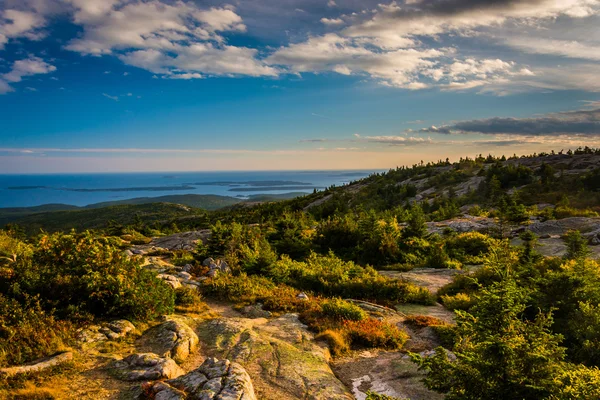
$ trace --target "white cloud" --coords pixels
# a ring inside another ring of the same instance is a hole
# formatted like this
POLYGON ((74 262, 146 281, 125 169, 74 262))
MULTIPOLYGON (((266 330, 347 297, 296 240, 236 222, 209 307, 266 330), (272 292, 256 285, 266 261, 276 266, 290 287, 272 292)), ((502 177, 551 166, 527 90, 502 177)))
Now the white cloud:
POLYGON ((278 72, 258 59, 256 49, 227 45, 225 38, 221 36, 221 32, 246 32, 246 27, 241 18, 231 6, 215 7, 204 10, 197 7, 192 3, 176 2, 170 3, 154 0, 143 2, 139 0, 126 2, 115 1, 99 4, 95 0, 88 4, 88 0, 69 0, 76 9, 73 22, 82 25, 84 32, 81 37, 71 41, 66 48, 70 50, 92 55, 114 54, 127 64, 146 69, 156 74, 168 75, 180 79, 200 78, 202 74, 219 75, 275 76, 278 72))
POLYGON ((322 36, 309 38, 306 42, 295 44, 280 48, 273 54, 267 58, 266 62, 286 66, 291 72, 317 72, 332 71, 346 75, 355 74, 367 74, 387 85, 412 89, 423 88, 416 80, 421 72, 433 67, 436 59, 445 55, 445 50, 426 49, 422 50, 414 49, 401 49, 384 52, 368 48, 360 42, 331 33, 322 36))
POLYGON ((336 7, 337 5, 335 1, 336 0, 330 0, 327 2, 327 6, 330 7, 336 7))
POLYGON ((6 82, 0 79, 0 94, 5 94, 14 91, 14 89, 6 82))
POLYGON ((42 15, 33 11, 23 11, 15 9, 7 9, 3 10, 0 10, 0 50, 10 39, 24 37, 33 40, 41 39, 43 35, 38 30, 46 25, 46 18, 42 15))
POLYGON ((332 18, 334 19, 326 18, 321 18, 320 22, 326 25, 335 26, 343 25, 344 23, 344 21, 340 18, 332 18))
POLYGON ((108 94, 104 93, 102 93, 102 97, 103 96, 111 100, 115 101, 119 101, 119 97, 117 96, 112 96, 108 94))
POLYGON ((40 58, 33 56, 27 59, 14 61, 11 71, 3 75, 3 79, 9 82, 20 82, 23 77, 39 74, 46 74, 55 71, 56 67, 47 63, 40 58))
POLYGON ((527 36, 528 37, 509 37, 504 42, 510 46, 529 53, 554 55, 571 58, 577 58, 591 60, 600 61, 600 43, 588 43, 572 40, 560 40, 543 38, 527 36))
POLYGON ((542 20, 548 20, 562 16, 573 18, 581 18, 593 15, 598 13, 599 0, 545 0, 529 1, 519 0, 489 1, 457 0, 451 2, 425 0, 416 2, 411 2, 402 6, 395 2, 385 5, 381 5, 372 17, 348 28, 344 33, 349 36, 356 37, 386 37, 395 35, 404 36, 434 36, 450 32, 465 33, 477 28, 499 26, 510 20, 520 21, 529 23, 542 20))
POLYGON ((22 81, 25 77, 42 74, 47 74, 56 70, 56 67, 35 56, 30 56, 29 58, 15 61, 10 71, 0 76, 0 94, 5 94, 14 90, 9 83, 17 83, 22 81))

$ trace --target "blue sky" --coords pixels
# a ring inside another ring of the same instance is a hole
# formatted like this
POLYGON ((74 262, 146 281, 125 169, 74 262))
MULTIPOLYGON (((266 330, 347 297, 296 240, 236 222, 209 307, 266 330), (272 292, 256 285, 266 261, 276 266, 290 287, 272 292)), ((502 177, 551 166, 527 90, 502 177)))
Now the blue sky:
POLYGON ((588 145, 600 147, 600 0, 526 0, 410 0, 393 2, 325 0, 250 0, 241 2, 145 0, 0 0, 0 173, 216 170, 387 168, 421 161, 483 153, 519 154, 588 145))

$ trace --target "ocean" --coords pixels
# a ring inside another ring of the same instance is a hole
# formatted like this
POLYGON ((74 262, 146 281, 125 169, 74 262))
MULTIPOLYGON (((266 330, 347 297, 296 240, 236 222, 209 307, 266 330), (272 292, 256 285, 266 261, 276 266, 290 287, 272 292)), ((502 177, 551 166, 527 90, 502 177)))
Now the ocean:
POLYGON ((261 171, 229 172, 133 173, 90 174, 0 175, 0 207, 28 207, 49 204, 63 204, 82 206, 101 202, 121 200, 140 197, 153 197, 182 194, 210 194, 242 198, 260 194, 281 194, 293 192, 311 193, 315 189, 320 190, 333 185, 339 186, 367 176, 376 171, 345 171, 261 171))

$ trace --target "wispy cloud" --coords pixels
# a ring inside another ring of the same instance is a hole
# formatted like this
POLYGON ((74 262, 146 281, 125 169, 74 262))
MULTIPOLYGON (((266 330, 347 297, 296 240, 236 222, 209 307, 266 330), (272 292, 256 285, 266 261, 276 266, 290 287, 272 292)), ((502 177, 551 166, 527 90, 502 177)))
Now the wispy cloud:
POLYGON ((117 96, 112 96, 106 93, 102 93, 102 97, 103 96, 111 100, 115 101, 119 101, 119 97, 117 96))

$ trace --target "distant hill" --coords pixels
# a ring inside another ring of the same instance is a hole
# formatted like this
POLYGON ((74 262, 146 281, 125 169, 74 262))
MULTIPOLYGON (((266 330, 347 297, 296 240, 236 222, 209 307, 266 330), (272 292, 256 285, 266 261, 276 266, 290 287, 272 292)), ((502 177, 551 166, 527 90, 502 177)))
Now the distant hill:
POLYGON ((144 197, 122 200, 97 203, 89 205, 83 208, 90 209, 94 209, 118 205, 130 205, 156 203, 172 203, 208 210, 214 210, 232 205, 244 201, 241 199, 227 196, 213 195, 207 195, 188 194, 184 195, 170 195, 155 197, 144 197))
POLYGON ((171 195, 156 197, 145 197, 114 201, 97 203, 82 207, 64 204, 51 204, 32 207, 0 208, 0 227, 10 223, 15 223, 23 227, 30 233, 34 233, 42 229, 50 231, 69 229, 91 229, 105 227, 108 220, 114 220, 121 224, 128 225, 136 215, 148 222, 172 220, 172 219, 196 217, 203 214, 203 211, 213 211, 246 202, 254 203, 258 202, 279 201, 293 198, 306 194, 301 192, 293 192, 284 194, 263 194, 251 195, 248 200, 229 196, 189 194, 185 195, 171 195))
POLYGON ((147 223, 174 219, 199 216, 207 213, 203 210, 178 204, 166 203, 146 203, 148 204, 118 205, 98 208, 43 212, 28 215, 13 221, 26 230, 27 233, 36 233, 43 229, 50 232, 60 231, 106 228, 110 220, 123 225, 133 224, 138 217, 147 223))

